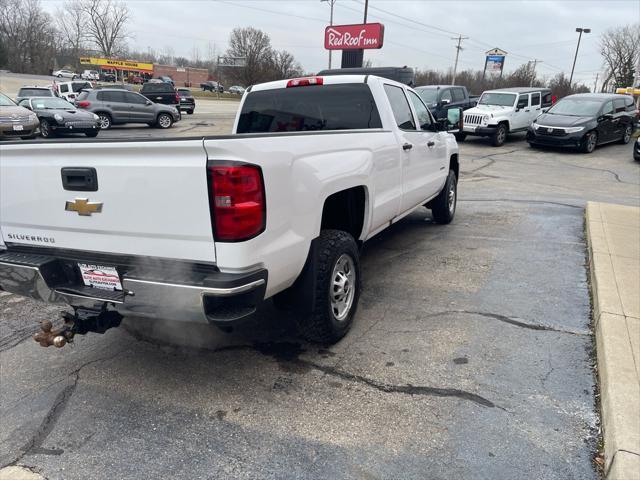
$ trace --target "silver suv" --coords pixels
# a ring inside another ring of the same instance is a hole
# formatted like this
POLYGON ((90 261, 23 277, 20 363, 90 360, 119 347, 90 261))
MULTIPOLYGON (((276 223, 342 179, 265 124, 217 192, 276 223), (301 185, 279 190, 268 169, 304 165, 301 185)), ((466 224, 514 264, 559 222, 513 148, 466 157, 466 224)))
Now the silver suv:
POLYGON ((107 129, 116 124, 135 123, 143 123, 163 129, 169 128, 176 122, 180 120, 180 115, 176 108, 171 106, 153 103, 145 97, 137 93, 119 89, 101 89, 97 90, 83 90, 74 103, 79 108, 87 110, 99 116, 100 129, 107 129))

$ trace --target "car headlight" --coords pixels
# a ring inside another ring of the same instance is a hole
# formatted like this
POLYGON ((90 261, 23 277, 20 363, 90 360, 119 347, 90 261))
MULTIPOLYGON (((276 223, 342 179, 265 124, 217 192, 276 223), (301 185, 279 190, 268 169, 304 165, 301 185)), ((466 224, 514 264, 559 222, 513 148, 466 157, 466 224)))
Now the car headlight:
POLYGON ((98 115, 94 114, 93 113, 93 117, 95 120, 99 120, 100 118, 98 115))
POLYGON ((37 121, 37 115, 34 113, 30 113, 29 116, 29 120, 32 121, 37 121))
POLYGON ((540 127, 540 125, 534 122, 532 124, 533 129, 537 131, 540 127))
POLYGON ((574 133, 579 132, 585 129, 584 125, 579 127, 568 127, 564 128, 565 132, 568 133, 574 133))
POLYGON ((54 118, 56 121, 61 122, 63 121, 63 117, 59 114, 55 113, 57 114, 54 114, 54 118))
POLYGON ((488 115, 484 115, 482 118, 482 125, 487 125, 488 123, 489 117, 488 115))

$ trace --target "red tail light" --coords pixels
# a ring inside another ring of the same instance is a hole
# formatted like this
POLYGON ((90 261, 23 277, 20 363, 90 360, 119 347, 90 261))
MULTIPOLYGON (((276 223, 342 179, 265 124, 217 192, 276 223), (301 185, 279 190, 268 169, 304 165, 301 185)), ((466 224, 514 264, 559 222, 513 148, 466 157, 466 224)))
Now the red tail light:
POLYGON ((306 86, 315 85, 323 85, 323 77, 308 77, 306 78, 301 78, 293 79, 289 80, 287 84, 287 88, 294 87, 306 86))
POLYGON ((217 165, 213 164, 208 167, 210 205, 215 241, 221 241, 234 242, 247 240, 256 236, 264 230, 266 222, 266 214, 264 188, 261 170, 259 166, 235 164, 217 165))
POLYGON ((179 94, 176 93, 175 97, 176 103, 180 104, 178 103, 180 103, 180 98, 179 94))
POLYGON ((91 102, 87 101, 79 101, 78 103, 77 101, 77 106, 81 108, 88 108, 91 104, 91 102))

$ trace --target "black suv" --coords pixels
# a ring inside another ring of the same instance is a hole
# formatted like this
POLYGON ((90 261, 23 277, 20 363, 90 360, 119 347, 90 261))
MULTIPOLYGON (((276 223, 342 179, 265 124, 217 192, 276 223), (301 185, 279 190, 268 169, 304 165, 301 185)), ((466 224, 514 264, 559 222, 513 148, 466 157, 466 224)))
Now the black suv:
POLYGON ((575 147, 586 153, 591 153, 599 145, 616 141, 625 144, 629 142, 633 133, 636 111, 632 96, 613 94, 599 94, 587 93, 567 96, 559 101, 545 113, 537 117, 530 126, 527 133, 527 140, 530 145, 569 146, 575 147))
POLYGON ((195 99, 190 89, 186 88, 178 88, 177 92, 180 98, 179 110, 185 111, 190 115, 194 113, 195 107, 195 99))
POLYGON ((167 105, 171 105, 175 107, 179 110, 180 101, 180 97, 173 86, 171 84, 163 82, 147 82, 141 87, 140 94, 141 94, 153 102, 167 105))

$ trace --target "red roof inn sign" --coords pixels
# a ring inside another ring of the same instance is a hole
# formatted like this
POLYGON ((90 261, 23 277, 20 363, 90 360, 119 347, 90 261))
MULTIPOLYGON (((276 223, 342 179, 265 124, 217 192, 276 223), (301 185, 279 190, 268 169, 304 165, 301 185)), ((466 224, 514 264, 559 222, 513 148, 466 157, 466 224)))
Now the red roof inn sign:
POLYGON ((367 49, 378 49, 383 46, 384 32, 384 25, 377 23, 366 23, 368 24, 346 25, 335 25, 326 27, 325 32, 325 49, 332 50, 367 49))

